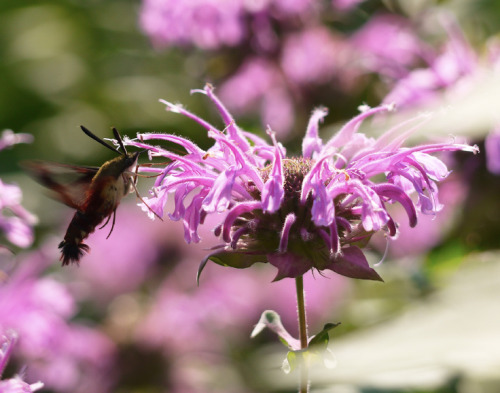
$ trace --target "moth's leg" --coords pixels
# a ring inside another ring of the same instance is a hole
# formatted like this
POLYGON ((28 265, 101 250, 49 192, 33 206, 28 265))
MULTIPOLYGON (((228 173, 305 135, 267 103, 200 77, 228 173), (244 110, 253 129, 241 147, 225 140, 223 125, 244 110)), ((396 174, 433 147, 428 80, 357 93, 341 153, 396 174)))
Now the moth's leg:
POLYGON ((107 218, 106 222, 100 227, 98 228, 99 230, 103 228, 109 223, 111 216, 110 214, 107 218))
MULTIPOLYGON (((116 215, 116 209, 115 209, 112 214, 113 216, 112 226, 110 231, 107 237, 105 238, 107 239, 109 238, 113 230, 115 225, 116 215)), ((109 220, 111 216, 110 214, 108 217, 108 219, 106 223, 110 221, 109 220)))

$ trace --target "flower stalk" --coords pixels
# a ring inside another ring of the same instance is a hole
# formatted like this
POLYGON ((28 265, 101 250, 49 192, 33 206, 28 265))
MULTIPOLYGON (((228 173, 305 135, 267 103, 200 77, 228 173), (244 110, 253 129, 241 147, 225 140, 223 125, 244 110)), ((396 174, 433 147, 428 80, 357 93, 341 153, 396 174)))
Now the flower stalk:
POLYGON ((296 286, 297 300, 298 315, 299 323, 299 335, 300 339, 301 349, 306 349, 308 345, 307 323, 305 306, 305 302, 303 282, 303 276, 300 276, 295 279, 296 286))
MULTIPOLYGON (((307 349, 308 345, 307 320, 306 315, 305 302, 303 282, 303 276, 295 277, 297 300, 298 319, 299 325, 299 337, 300 341, 301 349, 305 351, 307 349)), ((302 355, 300 367, 300 372, 299 393, 308 393, 309 381, 309 376, 308 363, 306 357, 302 355)))

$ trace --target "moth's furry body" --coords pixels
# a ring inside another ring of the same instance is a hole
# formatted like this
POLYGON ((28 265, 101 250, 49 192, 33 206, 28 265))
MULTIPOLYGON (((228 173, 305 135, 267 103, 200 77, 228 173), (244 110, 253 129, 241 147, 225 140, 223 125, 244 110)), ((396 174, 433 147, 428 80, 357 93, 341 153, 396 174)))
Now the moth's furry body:
MULTIPOLYGON (((89 246, 83 242, 95 229, 99 225, 106 219, 104 226, 108 223, 113 214, 113 225, 114 225, 116 210, 123 196, 129 193, 134 185, 134 170, 140 152, 127 153, 117 129, 113 129, 114 134, 124 152, 119 156, 106 162, 99 168, 83 167, 43 162, 28 162, 24 164, 26 168, 40 183, 53 191, 56 198, 76 211, 60 244, 62 264, 78 263, 84 254, 90 250, 89 246), (69 181, 61 180, 69 175, 73 178, 69 181)), ((82 130, 93 139, 116 152, 116 150, 82 126, 82 130)))
POLYGON ((73 262, 78 262, 83 255, 90 248, 82 242, 92 233, 99 224, 116 212, 116 210, 122 198, 131 191, 131 185, 132 179, 128 173, 132 172, 137 161, 138 153, 128 153, 127 155, 121 156, 107 162, 103 165, 92 179, 91 183, 86 193, 84 201, 81 207, 75 213, 68 227, 63 241, 59 244, 62 254, 61 258, 63 266, 73 262))

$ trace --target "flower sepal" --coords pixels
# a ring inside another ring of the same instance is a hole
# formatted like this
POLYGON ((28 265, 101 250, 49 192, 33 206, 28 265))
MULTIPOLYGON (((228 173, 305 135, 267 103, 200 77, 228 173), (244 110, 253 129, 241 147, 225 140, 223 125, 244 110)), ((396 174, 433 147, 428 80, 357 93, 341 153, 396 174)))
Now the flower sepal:
POLYGON ((197 275, 197 282, 199 283, 200 276, 209 260, 221 266, 243 269, 247 268, 256 263, 263 263, 267 262, 265 255, 258 253, 237 251, 225 248, 221 251, 217 251, 206 256, 201 262, 198 268, 197 275))
POLYGON ((370 267, 368 262, 364 254, 360 248, 355 246, 351 246, 349 247, 343 248, 341 254, 334 257, 332 261, 327 267, 329 269, 340 275, 347 277, 359 279, 380 281, 384 281, 374 269, 370 267))

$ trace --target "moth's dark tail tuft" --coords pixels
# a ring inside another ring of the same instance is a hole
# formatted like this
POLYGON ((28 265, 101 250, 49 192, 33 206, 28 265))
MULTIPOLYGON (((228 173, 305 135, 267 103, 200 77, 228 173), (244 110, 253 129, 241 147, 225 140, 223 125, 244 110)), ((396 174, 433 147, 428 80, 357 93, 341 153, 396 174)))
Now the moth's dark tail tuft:
POLYGON ((69 243, 63 240, 58 246, 61 250, 61 256, 60 260, 62 261, 62 266, 69 265, 70 263, 74 263, 78 264, 80 259, 82 258, 85 252, 89 252, 90 248, 87 244, 81 243, 78 244, 74 243, 69 243))

